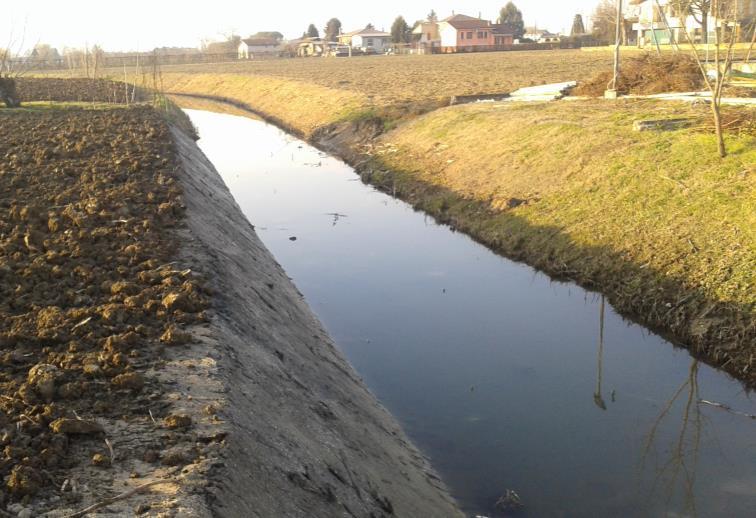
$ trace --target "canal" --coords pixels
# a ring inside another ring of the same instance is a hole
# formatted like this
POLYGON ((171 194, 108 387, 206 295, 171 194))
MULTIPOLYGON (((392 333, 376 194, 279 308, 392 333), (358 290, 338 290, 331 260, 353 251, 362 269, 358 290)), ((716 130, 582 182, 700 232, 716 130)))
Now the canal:
POLYGON ((495 502, 507 490, 516 491, 525 506, 521 516, 752 516, 756 505, 756 419, 756 401, 736 382, 640 326, 622 319, 600 296, 572 284, 557 282, 525 265, 509 261, 403 203, 362 183, 352 168, 262 121, 244 117, 188 110, 201 135, 200 146, 220 172, 239 205, 365 382, 434 464, 467 514, 492 515, 495 502))

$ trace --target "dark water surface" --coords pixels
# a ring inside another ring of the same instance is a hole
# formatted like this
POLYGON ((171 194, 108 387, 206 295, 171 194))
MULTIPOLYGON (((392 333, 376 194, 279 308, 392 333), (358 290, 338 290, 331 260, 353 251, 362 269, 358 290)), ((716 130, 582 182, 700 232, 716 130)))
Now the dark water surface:
POLYGON ((526 506, 525 516, 704 516, 739 517, 756 516, 756 420, 701 401, 723 404, 738 412, 756 415, 756 401, 737 383, 635 324, 626 322, 606 305, 601 339, 601 297, 571 284, 558 283, 524 265, 506 260, 394 199, 362 184, 352 168, 263 122, 234 116, 188 111, 203 139, 198 143, 220 171, 239 204, 358 372, 433 463, 467 513, 489 514, 495 501, 507 489, 515 489, 526 506))

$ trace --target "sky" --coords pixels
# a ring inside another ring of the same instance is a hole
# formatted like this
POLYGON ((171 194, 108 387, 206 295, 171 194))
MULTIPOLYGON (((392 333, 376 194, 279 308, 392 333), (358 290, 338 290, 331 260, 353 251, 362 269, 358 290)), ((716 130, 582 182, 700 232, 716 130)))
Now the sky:
MULTIPOLYGON (((37 43, 47 43, 59 49, 98 44, 108 51, 149 50, 162 46, 198 47, 203 39, 222 39, 224 35, 235 33, 245 37, 260 31, 279 31, 289 38, 300 37, 311 22, 321 29, 332 16, 342 20, 345 31, 355 30, 371 23, 379 29, 389 30, 394 19, 401 14, 410 24, 425 17, 433 8, 441 19, 455 12, 494 20, 506 0, 385 0, 371 2, 348 0, 293 1, 283 0, 213 0, 196 2, 169 0, 132 0, 124 2, 73 0, 39 0, 23 2, 11 2, 0 18, 0 47, 5 47, 12 40, 17 48, 23 39, 26 49, 37 43)), ((599 0, 514 0, 523 13, 527 25, 551 30, 569 32, 575 14, 590 15, 599 0)))

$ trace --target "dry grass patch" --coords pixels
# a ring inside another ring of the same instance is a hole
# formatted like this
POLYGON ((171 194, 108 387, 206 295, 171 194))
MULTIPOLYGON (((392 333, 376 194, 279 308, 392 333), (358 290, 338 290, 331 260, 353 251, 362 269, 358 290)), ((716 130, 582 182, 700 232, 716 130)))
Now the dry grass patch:
POLYGON ((616 108, 601 101, 528 105, 468 106, 441 110, 410 123, 383 137, 382 160, 391 167, 411 172, 423 181, 487 203, 496 210, 512 209, 535 224, 556 226, 568 231, 578 245, 608 245, 643 263, 687 278, 695 285, 705 286, 713 299, 755 304, 753 288, 756 262, 756 226, 754 166, 756 162, 756 138, 752 135, 731 136, 732 156, 722 162, 716 155, 713 138, 692 129, 664 133, 632 132, 632 121, 645 116, 661 117, 698 116, 703 108, 628 102, 616 108), (669 254, 659 253, 665 248, 675 248, 669 254))
POLYGON ((233 75, 185 74, 167 73, 162 76, 166 92, 209 96, 246 105, 258 112, 275 119, 284 126, 305 136, 309 136, 319 127, 347 119, 369 104, 365 97, 352 92, 345 92, 302 82, 265 77, 233 75))

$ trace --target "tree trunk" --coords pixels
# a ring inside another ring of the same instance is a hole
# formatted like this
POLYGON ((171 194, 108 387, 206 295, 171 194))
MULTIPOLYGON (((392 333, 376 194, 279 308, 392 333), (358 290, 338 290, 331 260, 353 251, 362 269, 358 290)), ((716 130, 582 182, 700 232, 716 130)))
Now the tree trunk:
POLYGON ((703 13, 702 16, 701 24, 702 30, 702 43, 704 44, 708 44, 708 13, 703 13))
POLYGON ((11 78, 0 78, 0 98, 7 108, 18 108, 21 104, 18 94, 17 95, 15 80, 11 78))
POLYGON ((727 155, 727 152, 724 140, 723 130, 722 125, 720 111, 720 107, 718 99, 713 99, 711 104, 713 115, 719 156, 724 159, 727 155))

